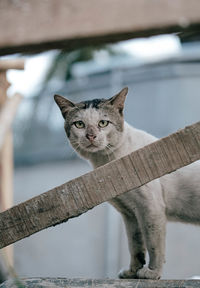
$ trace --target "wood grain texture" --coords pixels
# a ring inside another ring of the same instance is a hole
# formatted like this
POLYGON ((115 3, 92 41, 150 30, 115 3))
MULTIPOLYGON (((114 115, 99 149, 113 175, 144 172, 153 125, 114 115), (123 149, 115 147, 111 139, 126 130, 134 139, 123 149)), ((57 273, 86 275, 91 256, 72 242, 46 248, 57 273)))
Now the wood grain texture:
POLYGON ((6 134, 8 133, 11 127, 12 123, 13 120, 16 114, 18 106, 22 98, 22 96, 21 95, 16 93, 12 98, 6 100, 4 106, 1 108, 0 113, 0 151, 4 143, 6 134))
POLYGON ((200 20, 200 0, 161 0, 163 1, 156 0, 108 0, 86 0, 82 1, 78 0, 50 0, 46 1, 34 0, 22 0, 14 1, 0 0, 0 55, 19 52, 31 52, 41 50, 45 50, 63 48, 70 50, 79 48, 84 45, 112 42, 138 37, 150 36, 155 34, 175 32, 189 30, 199 30, 200 20))
POLYGON ((167 137, 161 139, 126 156, 98 168, 91 172, 70 181, 49 191, 18 205, 0 214, 0 248, 15 242, 30 235, 48 227, 53 226, 66 221, 70 218, 75 217, 87 211, 97 205, 132 189, 137 188, 157 178, 195 161, 200 159, 200 121, 167 137))
POLYGON ((200 280, 142 280, 134 279, 130 280, 98 279, 78 279, 56 278, 27 278, 29 279, 17 280, 9 280, 0 285, 0 288, 8 288, 21 287, 20 284, 30 288, 41 287, 53 287, 80 288, 84 288, 82 287, 89 288, 195 288, 200 287, 200 280))
MULTIPOLYGON (((4 211, 8 209, 13 206, 13 140, 11 128, 11 125, 16 112, 17 107, 19 103, 21 96, 16 95, 9 101, 7 95, 7 90, 11 84, 7 81, 6 73, 8 69, 22 69, 25 63, 21 60, 11 60, 6 60, 0 61, 0 210, 4 211)), ((5 267, 9 266, 13 267, 14 264, 13 259, 13 245, 8 246, 2 251, 1 260, 5 267), (2 254, 6 256, 2 258, 2 254), (5 258, 7 262, 5 263, 5 258)), ((3 271, 1 277, 7 277, 3 271)), ((4 271, 5 269, 1 270, 4 271)))
POLYGON ((0 63, 0 71, 6 71, 10 69, 19 70, 24 70, 25 61, 22 59, 14 59, 10 60, 1 60, 0 63))

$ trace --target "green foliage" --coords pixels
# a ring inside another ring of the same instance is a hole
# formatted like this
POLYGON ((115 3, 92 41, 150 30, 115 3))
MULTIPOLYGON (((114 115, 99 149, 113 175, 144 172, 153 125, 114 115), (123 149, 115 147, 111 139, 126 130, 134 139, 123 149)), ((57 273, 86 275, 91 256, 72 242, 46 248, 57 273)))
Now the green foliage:
POLYGON ((98 46, 89 46, 70 52, 63 50, 57 53, 54 58, 52 62, 49 70, 45 78, 44 83, 45 84, 51 79, 54 77, 57 77, 66 81, 72 78, 72 76, 71 69, 74 63, 92 60, 94 57, 95 52, 98 51, 102 50, 107 51, 108 55, 112 56, 118 54, 122 54, 122 52, 115 51, 111 46, 107 45, 100 45, 98 46))

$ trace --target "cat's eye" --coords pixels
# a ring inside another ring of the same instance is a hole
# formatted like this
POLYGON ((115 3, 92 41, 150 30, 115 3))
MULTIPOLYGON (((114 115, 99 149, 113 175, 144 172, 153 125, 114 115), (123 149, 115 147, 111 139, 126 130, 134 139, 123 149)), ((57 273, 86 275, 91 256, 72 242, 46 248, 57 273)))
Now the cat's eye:
POLYGON ((79 129, 81 129, 85 127, 85 126, 84 122, 80 120, 81 121, 78 121, 74 122, 74 125, 79 129))
POLYGON ((108 126, 109 122, 110 121, 104 120, 100 120, 98 124, 98 125, 100 128, 104 128, 104 127, 108 126))

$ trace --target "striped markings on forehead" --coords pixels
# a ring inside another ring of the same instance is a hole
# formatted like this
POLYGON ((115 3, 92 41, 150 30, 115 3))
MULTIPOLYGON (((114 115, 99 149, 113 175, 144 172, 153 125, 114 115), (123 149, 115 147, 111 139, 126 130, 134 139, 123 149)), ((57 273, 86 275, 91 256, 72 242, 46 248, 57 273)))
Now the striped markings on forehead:
POLYGON ((101 117, 105 117, 107 116, 104 110, 104 113, 102 108, 101 110, 101 104, 105 103, 106 101, 106 99, 92 99, 94 100, 89 100, 81 102, 76 104, 78 108, 78 112, 77 110, 76 113, 75 118, 80 118, 80 120, 82 120, 90 124, 90 123, 98 121, 101 117))
POLYGON ((85 109, 81 109, 77 112, 76 117, 77 118, 86 122, 89 124, 95 122, 96 122, 107 116, 105 112, 105 111, 99 109, 93 108, 91 105, 89 108, 85 109))
POLYGON ((106 102, 106 99, 92 99, 94 100, 89 100, 81 102, 82 106, 83 104, 82 109, 87 109, 91 107, 92 108, 99 109, 101 104, 106 102))

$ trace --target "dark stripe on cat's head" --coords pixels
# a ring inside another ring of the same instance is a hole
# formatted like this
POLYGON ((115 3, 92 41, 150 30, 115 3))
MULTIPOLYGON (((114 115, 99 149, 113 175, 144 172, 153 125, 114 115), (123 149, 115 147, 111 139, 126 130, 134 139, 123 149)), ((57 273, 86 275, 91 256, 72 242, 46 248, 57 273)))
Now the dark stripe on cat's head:
POLYGON ((87 109, 91 107, 92 108, 99 109, 99 108, 101 104, 106 102, 106 99, 92 99, 94 100, 89 100, 81 102, 82 105, 83 103, 83 107, 80 108, 84 109, 87 109))

